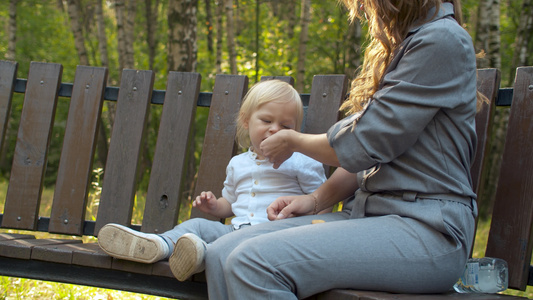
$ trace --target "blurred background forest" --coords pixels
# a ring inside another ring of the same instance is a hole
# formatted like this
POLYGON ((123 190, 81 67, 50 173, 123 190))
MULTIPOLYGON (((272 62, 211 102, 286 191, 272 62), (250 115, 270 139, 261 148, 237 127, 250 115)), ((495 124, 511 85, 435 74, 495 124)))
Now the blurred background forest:
MULTIPOLYGON (((335 0, 108 0, 0 0, 0 59, 18 61, 18 78, 26 78, 31 61, 62 63, 63 67, 63 82, 72 82, 77 64, 109 67, 109 86, 119 86, 122 68, 155 70, 156 78, 154 88, 164 90, 168 71, 199 72, 202 76, 202 91, 208 92, 212 90, 216 74, 239 74, 248 76, 251 85, 265 75, 287 75, 295 78, 295 87, 302 93, 309 92, 313 74, 346 74, 352 79, 360 63, 365 43, 366 24, 348 24, 346 10, 335 0)), ((500 68, 502 77, 502 87, 511 85, 516 66, 533 64, 533 0, 463 0, 463 15, 466 29, 472 37, 477 51, 487 53, 478 63, 479 68, 500 68)), ((17 129, 24 96, 18 95, 14 99, 4 147, 0 153, 0 181, 8 181, 17 129)), ((46 187, 53 188, 68 107, 68 101, 59 101, 51 149, 48 160, 46 187)), ((139 178, 140 189, 146 188, 151 158, 153 154, 160 110, 151 111, 149 134, 139 178)), ((106 103, 102 117, 102 126, 94 169, 104 167, 110 129, 113 123, 114 103, 106 103)), ((501 108, 496 111, 495 122, 500 125, 494 133, 490 154, 497 158, 504 143, 497 137, 505 131, 507 109, 501 108)), ((207 111, 198 109, 196 148, 191 164, 189 178, 194 178, 195 161, 199 156, 207 111)), ((498 165, 490 166, 486 181, 495 183, 498 165)), ((481 197, 491 199, 493 191, 489 187, 481 197)))

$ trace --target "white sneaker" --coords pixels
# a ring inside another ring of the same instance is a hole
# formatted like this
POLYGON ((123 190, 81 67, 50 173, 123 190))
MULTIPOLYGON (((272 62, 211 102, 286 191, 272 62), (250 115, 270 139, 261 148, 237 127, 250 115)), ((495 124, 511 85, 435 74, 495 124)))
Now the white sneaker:
POLYGON ((169 252, 169 247, 163 238, 155 234, 149 234, 136 231, 122 225, 110 223, 101 228, 98 235, 98 242, 101 249, 111 256, 121 259, 145 263, 152 263, 163 259, 167 257, 169 252))
POLYGON ((194 234, 188 233, 178 239, 173 252, 169 259, 169 265, 174 276, 180 281, 184 281, 194 274, 201 272, 205 269, 205 253, 207 245, 204 241, 194 234))

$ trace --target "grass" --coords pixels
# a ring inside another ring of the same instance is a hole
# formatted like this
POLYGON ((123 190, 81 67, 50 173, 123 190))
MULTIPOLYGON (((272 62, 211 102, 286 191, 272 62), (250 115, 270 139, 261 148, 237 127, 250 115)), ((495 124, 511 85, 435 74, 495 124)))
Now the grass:
POLYGON ((0 299, 88 299, 104 299, 108 300, 115 299, 132 299, 145 300, 168 299, 159 297, 113 290, 104 289, 84 286, 43 281, 9 277, 0 277, 0 299))
MULTIPOLYGON (((102 299, 110 300, 115 299, 153 300, 168 299, 166 298, 134 293, 98 288, 84 286, 18 278, 0 276, 0 300, 5 299, 102 299)), ((473 257, 483 257, 485 253, 485 247, 490 226, 490 220, 480 220, 478 226, 473 254, 473 257)), ((88 212, 88 219, 95 219, 94 211, 96 211, 100 189, 98 183, 93 183, 94 190, 89 197, 88 212)), ((42 199, 41 211, 49 212, 53 195, 53 191, 49 189, 44 189, 42 199)), ((528 287, 526 291, 508 290, 502 293, 504 294, 526 297, 533 300, 533 287, 528 287)), ((7 188, 7 182, 0 182, 0 211, 3 211, 3 201, 7 188)), ((57 237, 46 233, 37 232, 39 233, 32 232, 37 238, 50 237, 57 237)), ((144 207, 144 198, 140 195, 136 202, 136 206, 144 207)), ((134 220, 140 221, 142 208, 138 208, 138 213, 134 213, 134 220)), ((190 213, 190 207, 181 210, 186 214, 190 213)), ((0 232, 17 232, 12 230, 0 229, 0 232)), ((93 238, 84 237, 84 242, 93 238)), ((186 216, 180 216, 181 219, 186 216)))

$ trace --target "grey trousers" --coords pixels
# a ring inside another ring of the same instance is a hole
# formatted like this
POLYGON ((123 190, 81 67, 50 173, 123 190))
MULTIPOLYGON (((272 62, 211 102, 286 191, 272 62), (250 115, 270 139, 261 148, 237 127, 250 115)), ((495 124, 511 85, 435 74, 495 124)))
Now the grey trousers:
POLYGON ((305 216, 260 224, 224 235, 211 244, 207 251, 206 272, 210 299, 290 299, 305 298, 319 292, 335 288, 346 288, 407 293, 421 293, 444 292, 451 288, 462 272, 470 251, 474 234, 474 220, 475 200, 470 204, 444 200, 418 198, 414 201, 403 201, 401 197, 386 195, 371 195, 363 206, 365 212, 362 217, 351 214, 351 207, 362 207, 354 201, 347 204, 344 211, 314 216, 305 216), (313 219, 323 219, 326 223, 310 224, 313 219))

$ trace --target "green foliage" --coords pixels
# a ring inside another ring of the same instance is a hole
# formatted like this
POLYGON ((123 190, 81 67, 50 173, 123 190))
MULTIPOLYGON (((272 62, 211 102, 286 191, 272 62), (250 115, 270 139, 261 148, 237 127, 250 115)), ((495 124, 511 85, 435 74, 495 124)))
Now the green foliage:
MULTIPOLYGON (((301 29, 298 22, 290 28, 288 4, 295 4, 294 18, 300 19, 300 0, 292 0, 281 4, 274 1, 240 0, 234 2, 234 8, 238 73, 248 76, 251 85, 263 75, 286 75, 296 77, 297 55, 301 29), (259 20, 255 17, 259 11, 259 20)), ((75 48, 65 1, 61 9, 56 0, 30 0, 17 2, 17 30, 16 59, 19 63, 18 77, 26 78, 31 60, 61 63, 64 67, 63 82, 72 82, 79 59, 75 48)), ((322 74, 344 73, 346 64, 345 58, 348 47, 346 36, 348 25, 346 11, 337 1, 313 1, 307 48, 304 92, 309 92, 313 75, 322 74)), ((135 69, 153 69, 155 73, 154 89, 165 89, 168 70, 167 63, 166 43, 168 32, 166 1, 159 1, 155 31, 156 51, 152 68, 150 62, 146 26, 146 9, 144 1, 137 1, 134 48, 135 69)), ((208 23, 205 1, 198 1, 197 62, 197 72, 202 75, 201 91, 212 91, 216 73, 214 52, 209 52, 207 45, 208 23)), ((112 1, 103 1, 104 16, 109 62, 109 84, 115 86, 120 84, 115 9, 112 1)), ((98 43, 94 0, 81 0, 80 20, 82 24, 90 65, 101 65, 98 43)), ((48 187, 54 182, 65 125, 69 99, 60 99, 50 149, 45 183, 48 187)), ((520 9, 520 1, 501 1, 501 45, 513 45, 520 9)), ((6 157, 0 159, 0 176, 7 178, 12 157, 23 96, 17 95, 14 100, 5 149, 6 157)), ((146 142, 149 146, 147 156, 152 159, 157 137, 157 130, 160 118, 160 108, 152 108, 146 142)), ((478 0, 463 0, 463 12, 467 30, 473 35, 475 30, 478 0)), ((206 109, 198 109, 195 137, 196 157, 200 156, 207 113, 206 109)), ((0 26, 7 29, 9 1, 0 1, 0 26)), ((225 36, 222 45, 222 73, 229 73, 227 46, 225 36)), ((511 63, 513 47, 501 47, 502 63, 505 67, 511 63)), ((8 41, 5 29, 0 31, 0 56, 5 56, 8 41)), ((107 118, 108 108, 103 105, 103 125, 110 137, 111 127, 107 118)), ((148 170, 144 170, 140 184, 141 190, 145 190, 148 182, 148 170)), ((502 73, 502 86, 508 84, 511 72, 503 68, 502 73)), ((215 16, 215 1, 211 0, 211 16, 215 16)), ((213 38, 216 43, 216 28, 213 29, 213 38)))
POLYGON ((78 299, 106 299, 110 300, 115 299, 148 300, 158 300, 169 299, 160 297, 106 289, 89 287, 85 286, 35 280, 20 278, 0 276, 0 299, 78 299))

